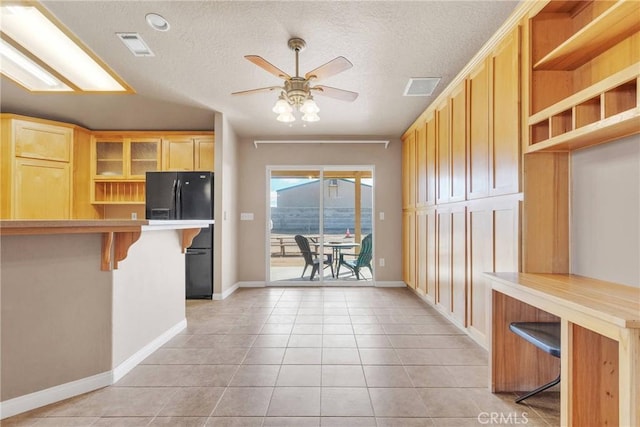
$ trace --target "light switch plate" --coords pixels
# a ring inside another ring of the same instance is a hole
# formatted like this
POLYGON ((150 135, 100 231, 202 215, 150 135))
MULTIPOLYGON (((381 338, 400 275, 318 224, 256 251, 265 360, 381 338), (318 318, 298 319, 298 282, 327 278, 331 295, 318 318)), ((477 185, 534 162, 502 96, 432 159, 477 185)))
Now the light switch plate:
POLYGON ((253 213, 249 213, 243 212, 242 214, 241 212, 240 219, 242 221, 253 221, 254 219, 254 215, 253 213))

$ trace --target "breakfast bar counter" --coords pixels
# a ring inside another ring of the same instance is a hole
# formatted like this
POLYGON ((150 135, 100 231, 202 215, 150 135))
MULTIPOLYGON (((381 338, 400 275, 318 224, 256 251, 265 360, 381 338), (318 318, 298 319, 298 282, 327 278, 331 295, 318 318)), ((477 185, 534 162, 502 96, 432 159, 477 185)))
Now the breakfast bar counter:
POLYGON ((185 328, 185 249, 201 229, 213 221, 79 220, 11 220, 0 222, 0 315, 1 319, 0 340, 0 419, 115 383, 151 353, 185 328))

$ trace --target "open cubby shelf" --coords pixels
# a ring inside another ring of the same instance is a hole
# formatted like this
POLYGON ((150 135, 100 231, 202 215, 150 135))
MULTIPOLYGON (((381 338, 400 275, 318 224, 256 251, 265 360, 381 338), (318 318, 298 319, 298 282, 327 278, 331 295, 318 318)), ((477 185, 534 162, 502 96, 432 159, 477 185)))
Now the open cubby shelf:
POLYGON ((602 82, 560 102, 530 117, 529 122, 530 134, 528 152, 533 152, 543 150, 549 151, 568 150, 585 147, 602 141, 587 133, 594 132, 606 140, 635 133, 633 129, 640 130, 638 96, 638 76, 629 80, 620 82, 621 78, 628 78, 628 69, 609 79, 608 84, 602 82))

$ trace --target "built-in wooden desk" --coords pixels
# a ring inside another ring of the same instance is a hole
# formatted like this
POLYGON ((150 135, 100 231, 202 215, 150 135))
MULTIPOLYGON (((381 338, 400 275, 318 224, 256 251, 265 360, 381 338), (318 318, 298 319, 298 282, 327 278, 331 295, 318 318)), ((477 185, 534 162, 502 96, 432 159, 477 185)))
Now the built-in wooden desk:
POLYGON ((640 289, 574 275, 561 274, 485 273, 492 286, 492 305, 490 385, 493 392, 514 391, 528 391, 554 378, 561 370, 561 425, 566 426, 639 426, 640 420, 640 289), (560 362, 508 331, 508 325, 514 321, 555 321, 561 321, 561 357, 560 362))

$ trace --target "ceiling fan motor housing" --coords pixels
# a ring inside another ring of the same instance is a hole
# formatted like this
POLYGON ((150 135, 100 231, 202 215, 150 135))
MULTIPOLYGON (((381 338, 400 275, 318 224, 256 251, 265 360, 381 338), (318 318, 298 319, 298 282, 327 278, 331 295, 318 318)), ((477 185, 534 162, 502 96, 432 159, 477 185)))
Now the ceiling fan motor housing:
POLYGON ((285 96, 292 105, 298 106, 302 105, 307 98, 308 98, 310 94, 309 83, 306 79, 299 77, 292 77, 291 79, 284 82, 284 92, 285 96))

